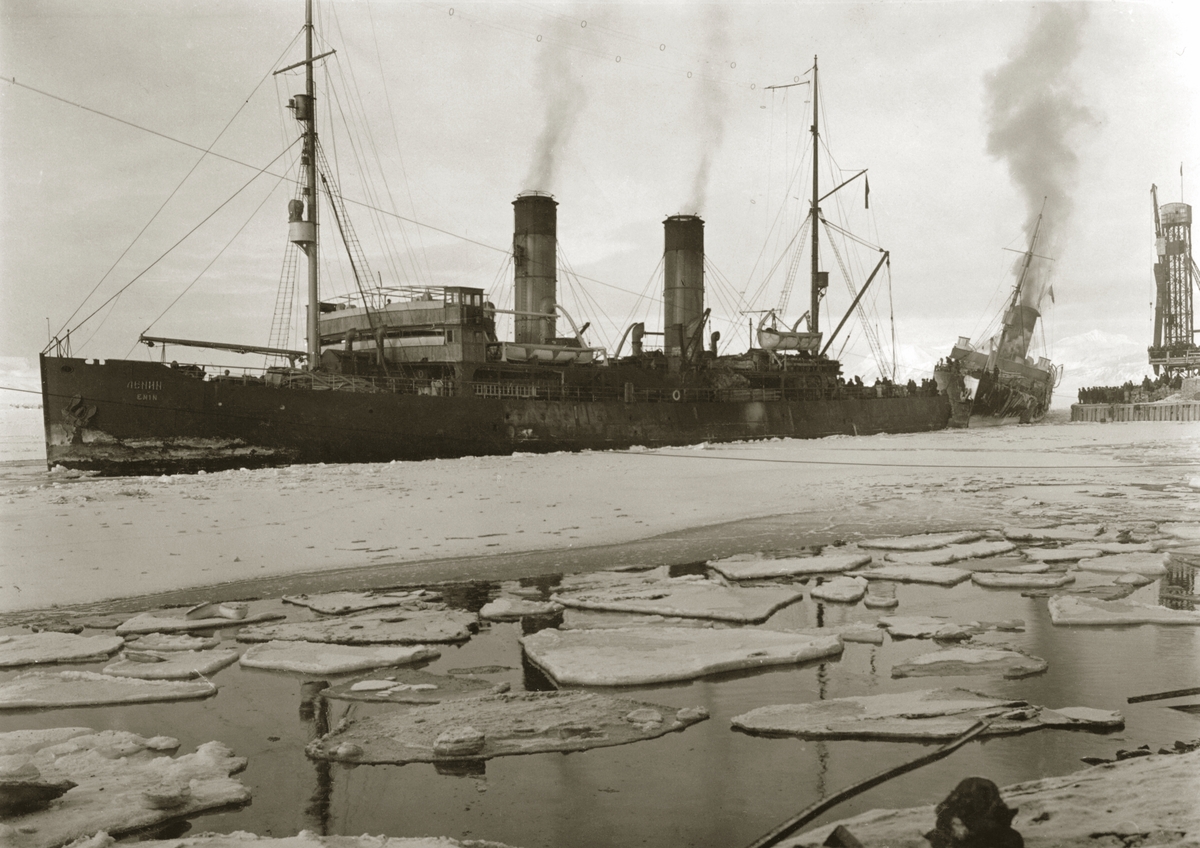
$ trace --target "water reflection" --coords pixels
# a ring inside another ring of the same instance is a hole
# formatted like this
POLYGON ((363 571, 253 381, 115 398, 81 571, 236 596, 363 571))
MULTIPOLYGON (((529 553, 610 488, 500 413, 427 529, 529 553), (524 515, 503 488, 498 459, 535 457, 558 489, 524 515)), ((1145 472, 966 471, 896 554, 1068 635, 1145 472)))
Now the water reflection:
MULTIPOLYGON (((315 768, 315 788, 303 810, 310 829, 321 835, 330 835, 332 788, 332 762, 320 759, 313 761, 315 768)), ((301 696, 298 713, 301 721, 307 724, 307 741, 312 742, 330 731, 329 702, 319 694, 330 685, 327 681, 307 681, 301 684, 301 696)))
POLYGON ((1196 591, 1196 568, 1174 556, 1169 556, 1166 575, 1159 582, 1159 602, 1162 606, 1177 610, 1195 611, 1197 598, 1196 591))

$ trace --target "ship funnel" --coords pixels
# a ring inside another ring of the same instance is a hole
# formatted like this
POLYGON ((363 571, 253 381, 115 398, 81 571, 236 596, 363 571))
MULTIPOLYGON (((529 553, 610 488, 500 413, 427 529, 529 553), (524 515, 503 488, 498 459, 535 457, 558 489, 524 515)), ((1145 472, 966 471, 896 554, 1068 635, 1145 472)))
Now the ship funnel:
POLYGON ((513 252, 515 273, 515 324, 514 341, 518 343, 551 344, 556 337, 556 208, 558 204, 549 194, 533 191, 521 193, 513 202, 514 210, 513 252))
POLYGON ((1040 313, 1034 306, 1019 304, 1009 309, 1005 316, 1003 329, 998 353, 1000 358, 1004 360, 1024 361, 1031 343, 1040 313))
POLYGON ((695 215, 677 215, 668 217, 664 222, 665 247, 664 254, 664 351, 671 359, 683 357, 703 318, 704 306, 704 221, 695 215))

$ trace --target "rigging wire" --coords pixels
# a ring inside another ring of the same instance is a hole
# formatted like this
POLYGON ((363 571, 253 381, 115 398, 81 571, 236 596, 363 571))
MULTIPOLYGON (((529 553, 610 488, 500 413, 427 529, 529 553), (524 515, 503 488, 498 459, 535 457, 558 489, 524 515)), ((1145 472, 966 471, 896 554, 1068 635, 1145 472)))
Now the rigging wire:
MULTIPOLYGON (((224 159, 229 158, 213 153, 212 149, 230 127, 266 80, 272 76, 272 72, 268 70, 206 148, 190 144, 118 117, 19 82, 14 78, 4 78, 7 82, 50 98, 169 140, 177 142, 201 151, 201 155, 153 214, 61 326, 56 335, 61 335, 65 327, 69 324, 156 219, 209 154, 224 159)), ((275 67, 300 36, 297 32, 271 67, 275 67)), ((89 340, 96 334, 94 330, 89 340)), ((83 322, 72 329, 77 329, 83 322)))
MULTIPOLYGON (((232 195, 220 204, 197 224, 189 230, 113 295, 76 325, 76 329, 88 321, 107 305, 113 301, 154 267, 163 259, 237 197, 263 174, 270 173, 266 170, 288 152, 290 147, 276 156, 268 165, 261 169, 244 184, 232 195)), ((293 144, 299 143, 299 138, 293 144)))
MULTIPOLYGON (((201 278, 237 239, 265 204, 275 193, 285 180, 281 177, 271 188, 242 224, 226 243, 182 291, 162 311, 157 317, 153 319, 143 332, 149 331, 201 278)), ((128 358, 139 342, 135 341, 126 354, 124 358, 128 358)))

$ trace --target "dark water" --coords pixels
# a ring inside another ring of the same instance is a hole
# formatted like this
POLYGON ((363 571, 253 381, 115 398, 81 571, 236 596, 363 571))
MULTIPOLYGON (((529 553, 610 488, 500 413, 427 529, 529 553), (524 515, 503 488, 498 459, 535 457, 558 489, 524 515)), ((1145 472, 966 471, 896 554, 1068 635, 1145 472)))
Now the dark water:
MULTIPOLYGON (((1048 672, 1025 680, 973 677, 891 680, 892 664, 936 648, 929 640, 887 641, 881 646, 848 643, 838 661, 711 677, 679 685, 622 689, 622 695, 673 706, 705 706, 712 718, 681 733, 630 745, 578 753, 502 757, 460 774, 429 765, 351 766, 312 762, 303 753, 304 744, 346 716, 400 707, 313 699, 313 683, 303 676, 230 667, 214 675, 220 694, 206 701, 0 714, 0 730, 61 726, 122 729, 146 736, 165 734, 181 739, 181 755, 210 740, 221 740, 250 761, 241 779, 254 790, 251 805, 169 826, 149 836, 242 830, 281 837, 304 829, 331 834, 441 835, 502 841, 513 846, 738 846, 748 842, 824 795, 926 752, 921 744, 756 738, 730 729, 731 717, 763 705, 956 685, 1052 707, 1083 706, 1123 711, 1127 729, 1110 735, 1050 730, 971 743, 948 758, 880 786, 840 806, 823 818, 827 822, 872 808, 936 803, 964 776, 980 775, 1005 784, 1078 770, 1081 756, 1112 756, 1116 750, 1147 743, 1153 748, 1200 737, 1200 716, 1168 708, 1180 700, 1126 705, 1127 696, 1192 686, 1200 679, 1200 629, 1189 627, 1063 628, 1051 625, 1044 598, 1024 598, 1016 591, 987 591, 966 583, 953 588, 898 585, 899 615, 941 614, 959 621, 1023 618, 1026 632, 1002 635, 1003 642, 1050 660, 1048 672)), ((443 647, 441 658, 425 666, 431 672, 501 665, 488 679, 509 682, 514 690, 546 688, 549 681, 521 660, 521 624, 488 624, 466 645, 443 647)), ((818 604, 807 598, 775 615, 767 626, 809 628, 878 618, 864 607, 818 604)), ((478 584, 448 594, 454 604, 476 610, 500 584, 478 584)), ((1180 566, 1162 583, 1195 592, 1193 571, 1180 566)), ((280 608, 294 621, 308 611, 266 600, 254 603, 254 611, 280 608)), ((1136 592, 1134 600, 1156 601, 1161 587, 1158 583, 1136 592)), ((1080 575, 1080 584, 1110 582, 1107 576, 1080 575)))

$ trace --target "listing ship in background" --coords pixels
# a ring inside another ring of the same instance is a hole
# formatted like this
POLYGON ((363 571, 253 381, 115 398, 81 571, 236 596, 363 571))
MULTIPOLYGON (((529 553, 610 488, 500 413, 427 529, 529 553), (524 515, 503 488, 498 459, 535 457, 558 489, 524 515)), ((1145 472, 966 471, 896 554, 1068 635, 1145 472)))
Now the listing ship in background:
MULTIPOLYGON (((631 324, 612 355, 584 341, 584 332, 563 309, 557 297, 557 201, 541 191, 524 192, 514 201, 512 341, 497 338, 496 309, 481 287, 382 287, 374 279, 316 135, 310 2, 305 61, 306 91, 288 103, 303 132, 302 177, 289 207, 289 241, 308 257, 307 350, 141 336, 139 341, 163 351, 161 361, 73 358, 69 333, 53 341, 40 357, 47 465, 111 474, 160 473, 317 462, 363 462, 531 452, 675 445, 767 438, 914 432, 942 429, 950 418, 950 400, 934 386, 864 385, 842 379, 840 362, 824 355, 846 319, 823 342, 817 316, 829 275, 817 267, 818 196, 815 162, 811 205, 812 247, 811 306, 806 329, 759 326, 758 346, 736 355, 717 355, 718 332, 706 336, 704 222, 696 215, 675 215, 664 220, 663 329, 655 333, 631 324), (358 293, 337 303, 322 301, 318 277, 318 197, 323 194, 350 261, 358 293), (166 362, 168 344, 265 355, 269 364, 259 372, 214 373, 203 365, 166 362), (646 336, 662 336, 661 349, 647 349, 646 336), (620 355, 627 338, 632 351, 620 355)), ((817 151, 816 66, 814 61, 812 147, 817 151)))
POLYGON ((1040 308, 1041 291, 1031 283, 1031 267, 1036 255, 1034 251, 1042 219, 1039 214, 1029 246, 1022 259, 1016 283, 1004 314, 999 332, 983 342, 974 345, 968 337, 960 337, 947 358, 939 363, 935 371, 940 386, 949 387, 954 408, 951 426, 985 425, 1015 421, 1030 423, 1040 421, 1049 409, 1052 393, 1062 377, 1062 369, 1043 356, 1035 360, 1028 355, 1041 314, 1040 308), (964 376, 978 381, 972 394, 965 385, 964 376))

